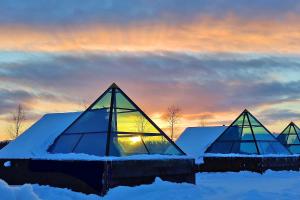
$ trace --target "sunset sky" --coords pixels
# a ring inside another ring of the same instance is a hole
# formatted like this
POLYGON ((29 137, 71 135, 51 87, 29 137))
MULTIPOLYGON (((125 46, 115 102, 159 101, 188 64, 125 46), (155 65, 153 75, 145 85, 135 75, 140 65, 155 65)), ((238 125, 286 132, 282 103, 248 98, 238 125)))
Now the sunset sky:
POLYGON ((98 97, 112 82, 116 82, 160 127, 165 128, 167 123, 161 118, 169 105, 178 105, 182 110, 182 118, 179 125, 181 131, 184 127, 204 125, 216 125, 229 124, 245 107, 250 111, 273 132, 279 132, 292 120, 300 124, 300 1, 286 0, 242 0, 238 1, 210 0, 94 0, 55 0, 51 1, 35 0, 19 1, 1 0, 0 8, 0 139, 7 139, 10 114, 19 103, 25 107, 28 126, 46 113, 57 112, 80 111, 98 97))

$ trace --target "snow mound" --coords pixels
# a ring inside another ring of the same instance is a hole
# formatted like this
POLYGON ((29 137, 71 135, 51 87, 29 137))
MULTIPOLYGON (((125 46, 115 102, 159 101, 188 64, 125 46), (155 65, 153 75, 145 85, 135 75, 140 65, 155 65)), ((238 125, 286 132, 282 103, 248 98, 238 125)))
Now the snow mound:
POLYGON ((88 195, 76 192, 66 189, 56 188, 48 186, 43 186, 26 184, 21 186, 10 186, 5 182, 2 180, 0 180, 0 199, 3 200, 99 200, 100 198, 99 196, 95 195, 88 195))
POLYGON ((32 185, 27 184, 22 186, 8 186, 5 182, 0 180, 0 199, 7 200, 97 200, 101 199, 106 200, 117 200, 121 199, 140 200, 153 200, 162 199, 185 200, 205 199, 226 200, 236 199, 237 200, 247 200, 258 199, 262 200, 277 199, 299 199, 300 191, 298 186, 300 181, 300 172, 284 171, 276 172, 272 171, 268 171, 263 174, 248 172, 205 173, 198 173, 196 177, 196 185, 184 183, 173 183, 162 181, 158 177, 152 185, 144 185, 133 187, 120 186, 110 190, 106 196, 102 197, 95 195, 88 195, 71 191, 67 189, 56 188, 48 186, 32 185))
POLYGON ((5 182, 1 180, 0 181, 0 191, 1 199, 6 200, 28 200, 40 200, 38 196, 33 192, 33 190, 32 186, 27 184, 19 187, 12 187, 10 186, 5 182))
POLYGON ((224 200, 229 200, 233 199, 240 200, 247 200, 258 199, 262 200, 277 199, 299 199, 300 193, 298 187, 300 179, 300 172, 281 171, 281 172, 268 171, 262 175, 257 173, 249 172, 204 173, 197 173, 197 184, 195 185, 183 183, 182 184, 166 182, 156 179, 155 183, 151 185, 144 185, 136 187, 118 187, 109 191, 107 195, 102 199, 107 200, 126 199, 137 200, 145 200, 143 199, 152 200, 162 199, 185 200, 205 199, 224 200))
POLYGON ((0 158, 29 158, 36 157, 40 155, 44 155, 47 154, 47 149, 65 128, 75 120, 80 114, 80 112, 75 112, 73 113, 59 113, 47 114, 45 115, 15 140, 10 142, 7 146, 0 150, 0 158))

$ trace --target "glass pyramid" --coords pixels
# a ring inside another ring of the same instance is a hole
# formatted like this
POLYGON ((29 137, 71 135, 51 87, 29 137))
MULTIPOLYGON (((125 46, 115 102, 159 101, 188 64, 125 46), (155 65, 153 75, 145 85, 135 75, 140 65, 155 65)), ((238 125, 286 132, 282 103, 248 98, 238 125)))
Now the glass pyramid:
POLYGON ((280 142, 290 150, 290 152, 300 154, 300 130, 298 126, 295 123, 291 122, 283 131, 277 138, 280 142))
POLYGON ((205 153, 212 153, 231 154, 229 153, 238 154, 259 154, 257 155, 266 154, 291 154, 269 131, 248 111, 244 110, 239 116, 216 140, 206 151, 205 153))
POLYGON ((47 150, 51 153, 82 153, 100 156, 124 156, 140 154, 157 154, 180 155, 184 155, 183 151, 155 124, 116 84, 112 84, 102 95, 67 128, 63 132, 54 142, 52 146, 47 150))

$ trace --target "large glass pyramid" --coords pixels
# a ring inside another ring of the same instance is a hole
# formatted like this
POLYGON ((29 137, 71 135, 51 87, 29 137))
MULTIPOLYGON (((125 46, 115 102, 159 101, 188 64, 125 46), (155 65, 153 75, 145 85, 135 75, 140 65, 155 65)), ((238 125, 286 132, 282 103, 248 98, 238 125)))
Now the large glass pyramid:
POLYGON ((183 151, 173 142, 169 139, 163 131, 115 84, 112 84, 109 88, 60 135, 49 148, 48 151, 52 153, 82 153, 100 156, 124 156, 140 154, 153 154, 184 155, 183 151))
POLYGON ((298 126, 295 123, 291 122, 283 131, 277 138, 280 142, 290 150, 290 152, 300 154, 300 130, 298 126))
POLYGON ((229 153, 238 154, 259 154, 257 155, 266 154, 291 154, 269 131, 248 111, 244 110, 239 116, 216 140, 206 151, 205 153, 212 153, 231 154, 229 153))

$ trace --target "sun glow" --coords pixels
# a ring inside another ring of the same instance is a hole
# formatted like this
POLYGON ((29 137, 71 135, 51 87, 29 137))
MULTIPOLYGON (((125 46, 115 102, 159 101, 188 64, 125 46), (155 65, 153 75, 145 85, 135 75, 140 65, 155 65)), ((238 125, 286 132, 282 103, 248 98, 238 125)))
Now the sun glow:
POLYGON ((136 137, 131 137, 130 140, 131 143, 134 144, 141 141, 141 137, 139 136, 134 136, 136 137))

